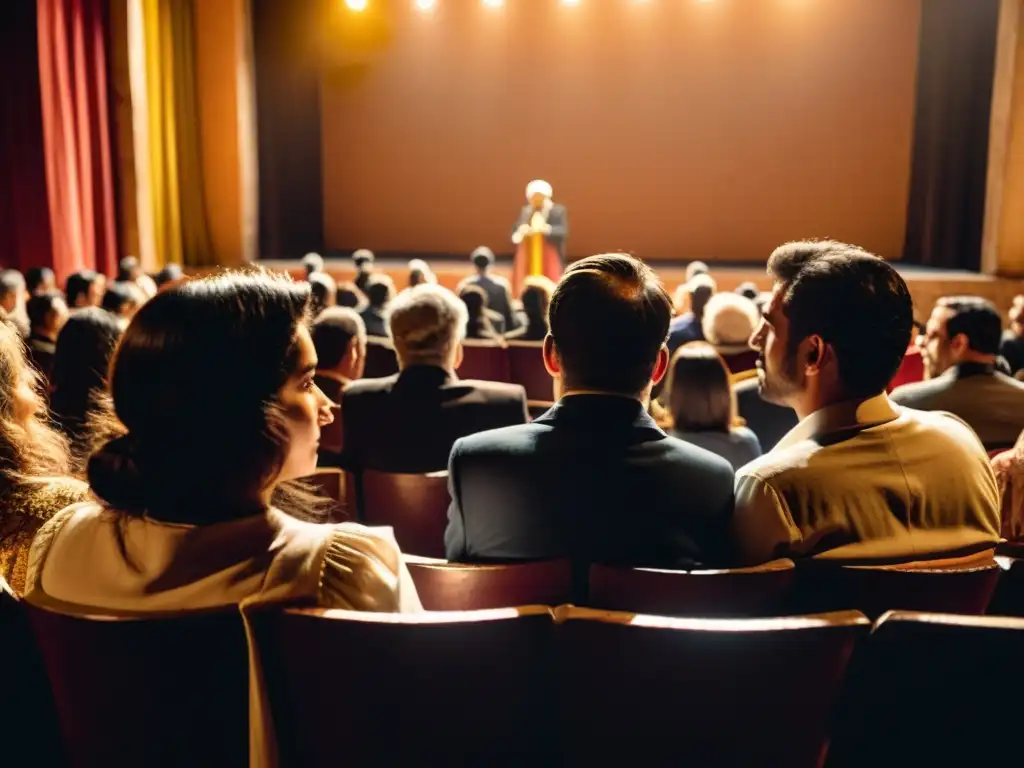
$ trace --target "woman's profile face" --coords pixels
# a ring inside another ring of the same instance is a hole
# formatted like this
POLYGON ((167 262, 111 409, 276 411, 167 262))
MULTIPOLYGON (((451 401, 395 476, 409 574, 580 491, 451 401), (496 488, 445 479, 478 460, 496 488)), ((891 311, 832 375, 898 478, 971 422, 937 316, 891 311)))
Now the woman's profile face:
POLYGON ((334 417, 330 409, 331 402, 315 384, 313 379, 317 363, 317 356, 309 331, 304 325, 300 325, 297 332, 297 364, 278 394, 278 400, 285 416, 289 437, 289 442, 285 462, 277 481, 281 482, 305 477, 315 473, 321 428, 334 421, 334 417))

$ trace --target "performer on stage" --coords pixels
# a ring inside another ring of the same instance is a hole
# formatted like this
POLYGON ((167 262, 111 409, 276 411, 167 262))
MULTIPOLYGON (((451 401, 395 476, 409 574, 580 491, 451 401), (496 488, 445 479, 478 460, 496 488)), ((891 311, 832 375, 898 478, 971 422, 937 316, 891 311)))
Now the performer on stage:
POLYGON ((553 190, 548 181, 536 180, 528 184, 526 190, 527 203, 522 209, 512 232, 512 242, 517 246, 513 274, 513 291, 517 296, 521 292, 526 276, 543 275, 555 281, 560 278, 564 266, 565 252, 565 243, 568 233, 566 206, 552 202, 553 190))

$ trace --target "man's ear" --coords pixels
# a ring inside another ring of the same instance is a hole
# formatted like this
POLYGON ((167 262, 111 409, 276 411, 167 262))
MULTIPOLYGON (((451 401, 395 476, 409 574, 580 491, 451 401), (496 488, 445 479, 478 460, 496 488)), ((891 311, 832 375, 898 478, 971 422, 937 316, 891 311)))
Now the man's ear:
POLYGON ((963 333, 958 333, 950 341, 950 346, 951 350, 955 356, 960 357, 970 350, 970 343, 967 335, 963 333))
POLYGON ((666 345, 662 345, 658 352, 656 363, 652 372, 651 381, 653 385, 658 385, 666 375, 669 367, 669 353, 666 345))
POLYGON ((561 376, 561 366, 555 346, 553 337, 548 333, 543 342, 543 348, 542 353, 546 370, 553 378, 557 378, 561 376))
POLYGON ((464 349, 461 341, 456 343, 456 347, 454 353, 453 366, 453 370, 457 370, 461 365, 464 355, 464 349))

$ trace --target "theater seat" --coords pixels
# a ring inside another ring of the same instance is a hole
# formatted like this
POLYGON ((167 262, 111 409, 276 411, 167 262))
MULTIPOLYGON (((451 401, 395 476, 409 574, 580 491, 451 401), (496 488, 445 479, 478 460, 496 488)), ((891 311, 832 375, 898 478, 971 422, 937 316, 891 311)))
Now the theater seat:
POLYGON ((381 378, 393 375, 399 372, 397 356, 391 343, 388 339, 370 337, 367 341, 366 361, 364 370, 363 378, 381 378))
POLYGON ((136 619, 101 615, 64 615, 27 605, 28 613, 52 686, 65 747, 72 766, 215 765, 248 766, 249 721, 247 644, 241 616, 237 608, 168 617, 136 619))
POLYGON ((318 468, 316 473, 301 480, 313 487, 319 494, 331 500, 333 504, 328 511, 328 517, 331 522, 338 522, 355 519, 355 511, 348 508, 346 475, 342 470, 334 468, 318 468))
POLYGON ((505 382, 510 381, 508 352, 503 343, 499 343, 488 341, 467 339, 462 342, 463 350, 463 359, 457 371, 459 377, 463 379, 475 379, 488 381, 505 382))
POLYGON ((550 693, 553 677, 548 663, 554 626, 546 607, 432 614, 379 614, 313 609, 268 610, 251 613, 250 618, 269 696, 282 766, 521 766, 549 764, 554 709, 550 693))
POLYGON ((570 559, 511 564, 491 564, 481 565, 417 562, 416 558, 409 558, 407 563, 423 607, 430 611, 471 610, 529 605, 557 605, 569 601, 572 590, 572 568, 570 559))
POLYGON ((602 565, 591 565, 589 580, 589 606, 596 608, 664 615, 721 617, 755 617, 778 616, 786 613, 791 591, 796 581, 796 572, 793 560, 781 559, 755 567, 726 570, 673 571, 669 570, 616 568, 602 565))
POLYGON ((561 706, 559 726, 565 765, 708 766, 776 766, 780 768, 817 768, 824 753, 830 721, 847 662, 857 640, 867 634, 871 624, 858 612, 774 619, 679 619, 565 607, 555 611, 556 620, 564 623, 556 634, 561 706))
POLYGON ((362 504, 361 519, 367 525, 391 526, 401 550, 406 553, 434 557, 444 557, 444 533, 447 522, 447 510, 450 500, 447 487, 448 475, 446 471, 423 474, 402 474, 363 470, 361 477, 362 504))
POLYGON ((528 400, 549 404, 554 399, 552 378, 544 366, 542 352, 543 342, 517 341, 507 341, 511 381, 521 385, 525 388, 528 400))
POLYGON ((1019 692, 1024 688, 1024 665, 1020 664, 1024 645, 1024 619, 960 616, 897 611, 884 615, 851 661, 837 718, 826 768, 861 768, 865 766, 1008 766, 1021 764, 1019 692))

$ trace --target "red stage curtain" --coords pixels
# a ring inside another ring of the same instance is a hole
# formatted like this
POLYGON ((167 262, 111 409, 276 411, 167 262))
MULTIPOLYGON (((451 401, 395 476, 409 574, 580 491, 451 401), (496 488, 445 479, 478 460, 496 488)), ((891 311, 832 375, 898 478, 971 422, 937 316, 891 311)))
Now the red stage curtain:
POLYGON ((105 0, 37 0, 38 25, 39 72, 52 248, 52 265, 59 279, 78 269, 91 267, 111 275, 116 268, 117 256, 114 185, 112 172, 107 80, 107 33, 109 18, 105 0))

